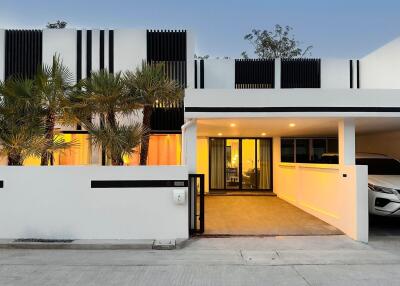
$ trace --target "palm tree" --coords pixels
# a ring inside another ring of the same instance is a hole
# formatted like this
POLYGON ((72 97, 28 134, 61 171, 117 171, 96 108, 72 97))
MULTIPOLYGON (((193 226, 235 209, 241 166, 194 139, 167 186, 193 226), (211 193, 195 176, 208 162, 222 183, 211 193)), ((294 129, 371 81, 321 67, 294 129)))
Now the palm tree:
POLYGON ((177 82, 169 79, 168 78, 165 72, 164 64, 160 63, 148 64, 143 62, 141 68, 137 68, 135 72, 127 72, 125 75, 128 89, 131 95, 140 106, 142 108, 143 118, 142 124, 146 128, 147 132, 142 141, 140 153, 140 165, 146 165, 147 163, 149 140, 149 133, 151 129, 151 118, 153 110, 153 106, 158 102, 166 104, 170 102, 175 102, 183 97, 183 90, 177 82))
POLYGON ((75 115, 91 136, 94 144, 101 147, 106 151, 106 155, 113 165, 123 165, 123 156, 132 154, 140 142, 142 137, 146 132, 139 123, 130 122, 129 118, 135 111, 138 107, 138 105, 134 98, 128 94, 124 79, 120 73, 110 73, 106 70, 102 70, 97 72, 92 73, 90 78, 86 79, 81 82, 71 100, 72 108, 75 115), (95 118, 100 119, 97 123, 93 122, 95 118))
MULTIPOLYGON (((73 122, 66 121, 68 104, 67 98, 72 89, 72 81, 73 77, 68 68, 64 66, 58 55, 53 55, 52 65, 44 65, 39 69, 34 78, 35 93, 38 97, 44 113, 45 121, 45 136, 48 142, 54 142, 55 148, 56 150, 59 143, 64 143, 65 147, 75 145, 75 142, 67 143, 57 134, 55 134, 55 126, 56 122, 64 124, 71 125, 73 122)), ((53 148, 45 148, 41 155, 41 165, 46 165, 53 164, 53 148)))
POLYGON ((32 80, 26 79, 9 79, 0 84, 0 154, 8 157, 8 165, 22 165, 24 160, 28 157, 33 156, 40 156, 42 150, 48 146, 48 143, 44 136, 45 128, 41 106, 39 101, 34 92, 34 85, 32 80))

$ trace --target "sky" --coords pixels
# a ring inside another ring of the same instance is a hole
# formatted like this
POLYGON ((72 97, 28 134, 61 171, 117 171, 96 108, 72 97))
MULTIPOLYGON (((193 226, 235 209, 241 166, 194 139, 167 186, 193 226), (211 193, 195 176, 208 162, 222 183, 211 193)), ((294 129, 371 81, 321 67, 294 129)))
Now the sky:
POLYGON ((392 40, 400 35, 400 0, 274 0, 248 0, 236 1, 200 0, 196 1, 166 0, 129 1, 107 0, 67 0, 63 1, 37 0, 33 1, 17 0, 0 0, 0 28, 42 28, 49 22, 59 19, 67 21, 70 28, 136 28, 159 29, 188 29, 196 34, 196 53, 200 55, 239 58, 242 51, 246 51, 252 56, 252 46, 242 38, 253 29, 272 29, 275 24, 291 26, 296 39, 301 42, 303 47, 313 45, 312 57, 349 58, 360 58, 377 48, 392 40))

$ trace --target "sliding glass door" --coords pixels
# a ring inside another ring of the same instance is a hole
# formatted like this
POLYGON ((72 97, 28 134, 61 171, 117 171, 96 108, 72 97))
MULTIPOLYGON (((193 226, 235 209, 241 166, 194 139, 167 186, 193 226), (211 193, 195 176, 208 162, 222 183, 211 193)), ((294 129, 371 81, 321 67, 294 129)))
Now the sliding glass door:
POLYGON ((271 167, 272 161, 272 146, 270 138, 210 138, 209 147, 210 190, 228 190, 237 191, 241 190, 245 191, 258 190, 272 190, 272 171, 271 167))

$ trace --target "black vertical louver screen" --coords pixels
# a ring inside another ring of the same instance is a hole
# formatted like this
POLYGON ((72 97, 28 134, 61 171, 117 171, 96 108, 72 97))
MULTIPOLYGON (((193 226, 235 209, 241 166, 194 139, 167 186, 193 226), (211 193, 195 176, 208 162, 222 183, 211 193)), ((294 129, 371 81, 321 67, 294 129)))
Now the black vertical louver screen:
POLYGON ((42 30, 5 30, 5 79, 14 76, 29 78, 33 78, 38 68, 42 63, 42 30))
POLYGON ((186 61, 187 57, 186 52, 186 37, 187 39, 186 31, 161 31, 147 30, 147 59, 150 61, 186 61))
MULTIPOLYGON (((187 85, 187 35, 186 31, 155 30, 147 30, 147 61, 149 64, 158 63, 164 63, 165 73, 171 80, 175 80, 184 89, 187 85)), ((184 111, 182 102, 170 103, 161 102, 154 105, 151 121, 151 128, 153 132, 180 132, 184 121, 184 111)))
POLYGON ((152 132, 162 133, 165 132, 170 132, 177 133, 181 132, 181 127, 184 121, 183 102, 179 102, 172 103, 158 103, 153 107, 153 111, 151 119, 151 126, 152 132))
POLYGON ((255 89, 274 88, 275 74, 275 60, 259 59, 239 59, 235 61, 235 89, 255 89))
POLYGON ((281 88, 320 88, 321 84, 321 63, 320 59, 281 59, 281 88))

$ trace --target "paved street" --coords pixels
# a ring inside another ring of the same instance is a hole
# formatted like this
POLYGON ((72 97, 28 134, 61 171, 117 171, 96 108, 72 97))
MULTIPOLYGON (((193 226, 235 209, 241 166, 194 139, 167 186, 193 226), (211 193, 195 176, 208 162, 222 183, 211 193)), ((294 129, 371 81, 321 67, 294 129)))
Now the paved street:
POLYGON ((195 239, 185 249, 169 251, 143 250, 86 250, 0 250, 0 285, 170 285, 347 285, 399 285, 400 277, 400 238, 391 236, 373 237, 369 245, 355 242, 344 236, 292 237, 207 238, 195 239))

